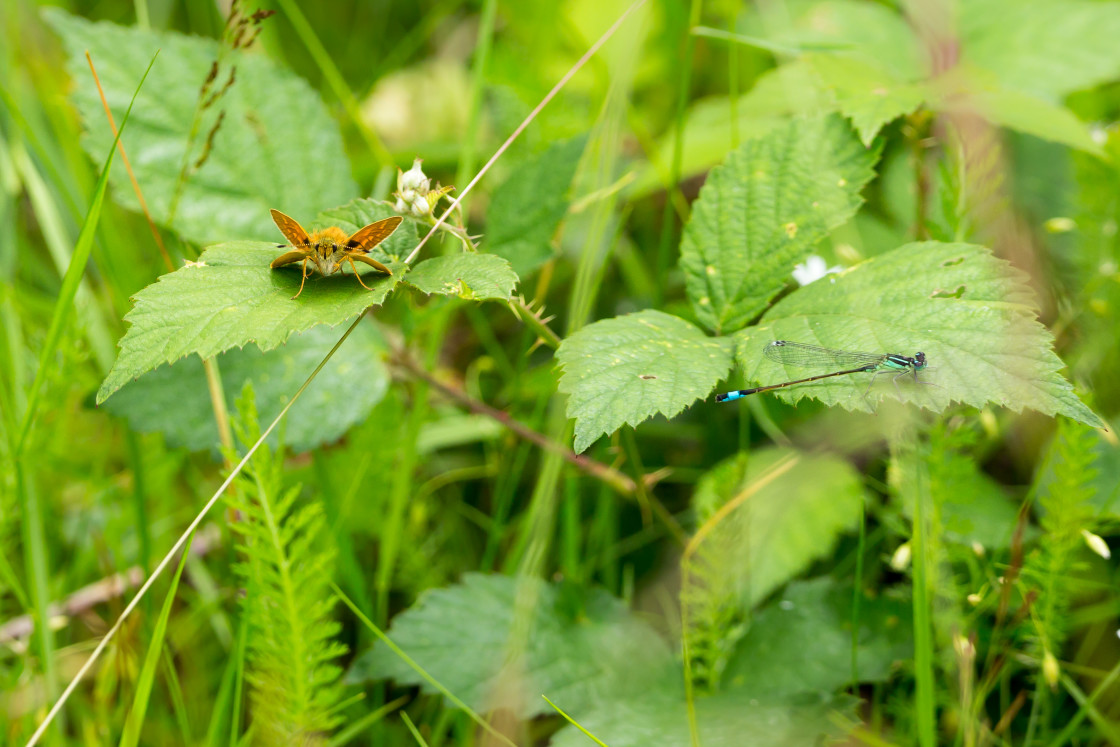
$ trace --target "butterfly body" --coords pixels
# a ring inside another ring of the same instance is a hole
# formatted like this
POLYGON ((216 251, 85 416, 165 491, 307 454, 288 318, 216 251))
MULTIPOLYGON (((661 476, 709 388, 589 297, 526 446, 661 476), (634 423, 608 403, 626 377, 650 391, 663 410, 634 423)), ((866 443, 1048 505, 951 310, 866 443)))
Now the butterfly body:
POLYGON ((361 279, 356 268, 355 261, 364 263, 383 273, 392 274, 389 268, 368 256, 369 251, 394 232, 403 219, 396 216, 367 225, 348 237, 339 227, 330 227, 308 234, 298 222, 274 208, 271 214, 276 225, 291 243, 291 250, 274 259, 269 266, 274 269, 300 261, 302 278, 300 288, 293 299, 301 294, 307 277, 309 268, 325 276, 341 271, 345 262, 349 262, 355 276, 363 287, 369 289, 361 279))

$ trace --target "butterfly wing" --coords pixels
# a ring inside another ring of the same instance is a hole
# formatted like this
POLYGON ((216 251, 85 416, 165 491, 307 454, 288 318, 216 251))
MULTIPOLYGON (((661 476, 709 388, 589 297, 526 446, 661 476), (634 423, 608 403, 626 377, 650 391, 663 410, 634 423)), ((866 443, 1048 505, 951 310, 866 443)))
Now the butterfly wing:
MULTIPOLYGON (((399 216, 394 216, 365 226, 350 236, 345 245, 346 251, 353 252, 367 253, 391 235, 401 223, 403 219, 399 216)), ((388 272, 386 268, 378 263, 378 265, 383 271, 388 272)))
POLYGON ((381 272, 392 275, 392 271, 386 266, 362 253, 349 251, 344 253, 346 257, 356 261, 364 263, 381 272))
POLYGON ((310 243, 310 239, 307 233, 299 223, 290 217, 275 209, 271 209, 270 212, 275 223, 279 229, 292 245, 297 246, 306 245, 310 243))
POLYGON ((310 255, 310 251, 306 250, 296 250, 287 252, 276 258, 270 263, 270 267, 274 269, 286 265, 301 261, 310 255))

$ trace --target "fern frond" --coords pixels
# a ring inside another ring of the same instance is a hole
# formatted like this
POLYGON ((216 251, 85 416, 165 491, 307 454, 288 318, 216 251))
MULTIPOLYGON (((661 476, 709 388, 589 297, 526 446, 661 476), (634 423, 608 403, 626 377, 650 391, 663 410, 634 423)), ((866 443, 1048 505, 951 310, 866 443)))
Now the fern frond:
MULTIPOLYGON (((746 614, 743 608, 742 574, 729 572, 729 568, 749 567, 749 544, 741 511, 719 515, 727 497, 705 487, 701 487, 696 502, 698 518, 706 529, 703 540, 690 546, 682 561, 682 632, 688 653, 692 684, 700 691, 713 692, 718 688, 721 675, 738 641, 746 633, 746 614)), ((715 469, 708 484, 725 481, 733 485, 746 481, 747 455, 741 455, 715 469)))
MULTIPOLYGON (((326 536, 326 524, 319 504, 298 505, 299 486, 283 488, 283 450, 272 453, 266 446, 259 449, 239 482, 239 491, 228 503, 240 513, 241 520, 231 526, 238 533, 241 560, 235 568, 246 584, 244 614, 249 615, 248 680, 252 688, 254 743, 270 745, 300 745, 326 743, 326 735, 341 721, 335 707, 344 699, 339 669, 334 663, 347 649, 335 639, 340 627, 331 617, 334 599, 329 589, 335 557, 326 536)), ((248 383, 237 405, 240 415, 233 427, 239 439, 248 447, 260 434, 252 388, 248 383)))
POLYGON ((1061 419, 1043 474, 1049 474, 1050 480, 1039 494, 1038 503, 1041 513, 1039 523, 1045 534, 1025 563, 1022 577, 1028 593, 1032 591, 1037 595, 1032 614, 1034 642, 1040 661, 1047 655, 1055 656, 1068 634, 1066 616, 1079 567, 1078 556, 1083 547, 1082 530, 1092 528, 1094 511, 1091 502, 1093 495, 1093 481, 1097 474, 1094 432, 1091 428, 1067 419, 1061 419))

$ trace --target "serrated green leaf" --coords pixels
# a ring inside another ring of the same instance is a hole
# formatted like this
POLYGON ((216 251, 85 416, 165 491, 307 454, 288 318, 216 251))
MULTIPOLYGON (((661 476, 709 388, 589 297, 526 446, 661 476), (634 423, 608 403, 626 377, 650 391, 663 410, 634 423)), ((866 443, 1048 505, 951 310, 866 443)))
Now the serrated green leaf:
POLYGON ((718 572, 738 577, 744 609, 750 609, 774 590, 808 568, 813 561, 829 554, 840 534, 853 526, 858 519, 862 490, 859 476, 848 462, 833 456, 798 454, 792 450, 773 448, 737 456, 723 462, 702 478, 697 487, 697 512, 710 515, 747 489, 755 491, 708 530, 702 549, 708 565, 718 572), (767 480, 773 470, 792 457, 798 458, 796 465, 767 480), (712 561, 722 556, 739 560, 722 564, 712 561))
MULTIPOLYGON (((564 709, 582 710, 601 700, 640 691, 651 681, 670 677, 675 667, 670 649, 652 628, 632 615, 620 601, 601 590, 551 584, 527 577, 517 578, 469 573, 458 586, 428 591, 414 607, 396 616, 387 635, 428 673, 475 710, 483 711, 508 706, 524 719, 552 710, 539 696, 544 693, 564 709)), ((384 646, 379 645, 359 657, 346 679, 351 682, 387 678, 430 691, 428 683, 384 646)))
POLYGON ((788 282, 794 265, 805 258, 815 243, 851 217, 863 202, 859 191, 872 178, 876 152, 865 148, 839 117, 795 119, 789 125, 743 145, 710 174, 695 205, 681 242, 681 266, 685 273, 688 293, 698 319, 716 333, 735 331, 757 316, 788 282))
MULTIPOLYGON (((840 585, 828 577, 791 583, 783 593, 753 617, 748 633, 739 643, 725 671, 721 685, 746 697, 761 698, 787 697, 805 693, 832 693, 851 682, 852 608, 853 591, 850 585, 840 585)), ((881 595, 873 598, 865 596, 861 601, 857 642, 859 682, 885 682, 895 664, 913 656, 912 626, 910 620, 910 601, 881 595)))
POLYGON ((959 27, 962 61, 996 73, 1005 88, 1030 93, 1042 99, 1053 101, 1071 92, 1088 88, 1120 76, 1120 46, 1115 42, 1120 36, 1120 3, 1079 0, 969 0, 959 3, 959 27))
POLYGON ((883 126, 901 116, 912 113, 922 104, 928 93, 924 84, 908 82, 898 77, 897 72, 858 58, 840 55, 813 54, 806 56, 804 62, 812 68, 824 88, 834 94, 836 110, 851 120, 865 146, 870 146, 883 126))
MULTIPOLYGON (((701 742, 705 747, 741 747, 759 745, 770 747, 803 747, 807 745, 828 744, 843 737, 848 731, 844 723, 851 723, 857 699, 845 696, 839 698, 795 703, 751 698, 733 690, 695 699, 695 710, 701 742)), ((652 682, 639 697, 606 699, 590 711, 575 713, 558 701, 554 701, 577 719, 584 728, 611 747, 693 747, 696 743, 691 739, 685 697, 679 682, 652 682)), ((589 740, 573 726, 567 726, 556 734, 550 743, 554 747, 587 747, 589 740)))
POLYGON ((435 257, 421 262, 409 271, 406 278, 406 283, 427 294, 455 295, 472 300, 508 300, 519 279, 507 260, 494 254, 476 253, 459 253, 435 257))
MULTIPOLYGON (((268 210, 275 207, 302 221, 331 206, 353 198, 357 193, 343 149, 338 126, 329 116, 319 96, 309 85, 262 54, 229 52, 210 92, 224 87, 235 64, 235 81, 216 102, 203 111, 189 155, 186 151, 200 90, 220 50, 217 42, 200 37, 92 22, 49 8, 44 16, 59 34, 68 53, 68 70, 76 81, 87 81, 89 73, 83 52, 90 51, 109 102, 118 120, 137 77, 158 48, 161 56, 137 102, 136 115, 122 139, 154 220, 167 226, 174 194, 184 162, 190 172, 170 227, 188 240, 204 243, 231 238, 267 238, 275 233, 268 210), (195 169, 205 150, 208 138, 221 114, 225 113, 203 164, 195 169)), ((95 86, 83 84, 74 86, 74 102, 89 127, 82 144, 94 158, 100 158, 113 139, 95 86)), ((136 211, 139 207, 125 171, 118 170, 111 178, 115 199, 136 211)))
MULTIPOLYGON (((361 324, 321 371, 314 385, 294 404, 285 421, 284 442, 295 451, 305 451, 341 438, 354 424, 363 421, 388 388, 389 374, 381 359, 383 349, 372 325, 361 324)), ((163 433, 169 444, 199 450, 216 448, 219 440, 205 375, 200 358, 192 357, 158 369, 122 389, 104 405, 108 412, 126 418, 134 431, 163 433)), ((283 347, 262 354, 254 345, 232 349, 216 358, 230 411, 236 417, 235 395, 243 389, 246 380, 251 380, 261 406, 260 417, 266 422, 271 421, 338 340, 339 331, 320 326, 289 339, 283 347)), ((270 440, 275 446, 276 434, 270 440)))
POLYGON ((365 290, 348 271, 327 277, 310 276, 300 297, 293 299, 300 286, 299 264, 272 270, 268 265, 281 251, 276 244, 244 241, 214 245, 204 251, 199 261, 168 274, 135 295, 135 307, 124 317, 131 325, 120 343, 121 352, 96 397, 100 404, 123 385, 164 363, 171 363, 191 353, 206 358, 253 341, 264 352, 276 347, 293 334, 320 324, 335 326, 382 302, 399 281, 406 267, 402 262, 389 264, 394 274, 387 277, 364 265, 359 265, 363 280, 372 290, 365 290))
POLYGON ((494 191, 487 211, 485 247, 489 252, 508 259, 519 278, 525 276, 553 255, 550 242, 567 210, 569 188, 587 141, 586 134, 554 143, 545 151, 517 164, 509 178, 494 191))
POLYGON ((732 357, 728 340, 709 337, 693 325, 679 318, 654 310, 640 312, 590 324, 563 341, 556 354, 563 371, 558 390, 569 395, 567 415, 575 420, 575 451, 582 452, 601 435, 612 433, 625 424, 635 425, 656 414, 672 417, 699 398, 707 396, 730 368, 732 357))
POLYGON ((755 327, 739 332, 736 358, 752 382, 776 383, 824 372, 781 365, 762 356, 763 347, 772 340, 783 339, 841 349, 910 355, 925 352, 930 366, 919 378, 932 386, 903 381, 896 387, 881 376, 866 395, 870 373, 838 377, 775 391, 775 395, 791 403, 807 396, 855 410, 871 411, 873 403, 887 396, 941 412, 952 400, 978 407, 994 404, 1020 411, 1027 407, 1049 415, 1061 414, 1100 428, 1104 422, 1078 399, 1069 383, 1058 373, 1064 364, 1053 352, 1053 336, 1036 320, 1036 306, 1024 275, 982 246, 955 243, 925 242, 908 244, 864 262, 836 276, 807 285, 778 302, 755 327))
MULTIPOLYGON (((399 215, 389 203, 368 198, 354 199, 345 205, 322 211, 308 227, 310 231, 335 225, 350 235, 368 224, 399 215)), ((403 221, 391 235, 371 250, 370 255, 384 263, 396 261, 408 255, 419 242, 416 220, 406 216, 403 221)))

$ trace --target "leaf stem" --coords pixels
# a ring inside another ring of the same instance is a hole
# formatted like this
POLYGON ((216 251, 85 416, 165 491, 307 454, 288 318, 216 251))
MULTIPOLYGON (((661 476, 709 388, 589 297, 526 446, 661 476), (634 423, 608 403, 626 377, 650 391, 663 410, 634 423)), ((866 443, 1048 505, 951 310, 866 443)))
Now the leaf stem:
POLYGON ((492 418, 522 438, 549 452, 556 454, 586 474, 607 484, 617 492, 628 497, 636 495, 638 488, 634 480, 616 469, 576 453, 515 419, 506 412, 493 407, 472 397, 461 389, 441 381, 422 367, 405 351, 398 350, 392 358, 395 363, 415 377, 427 383, 445 395, 473 412, 492 418))

